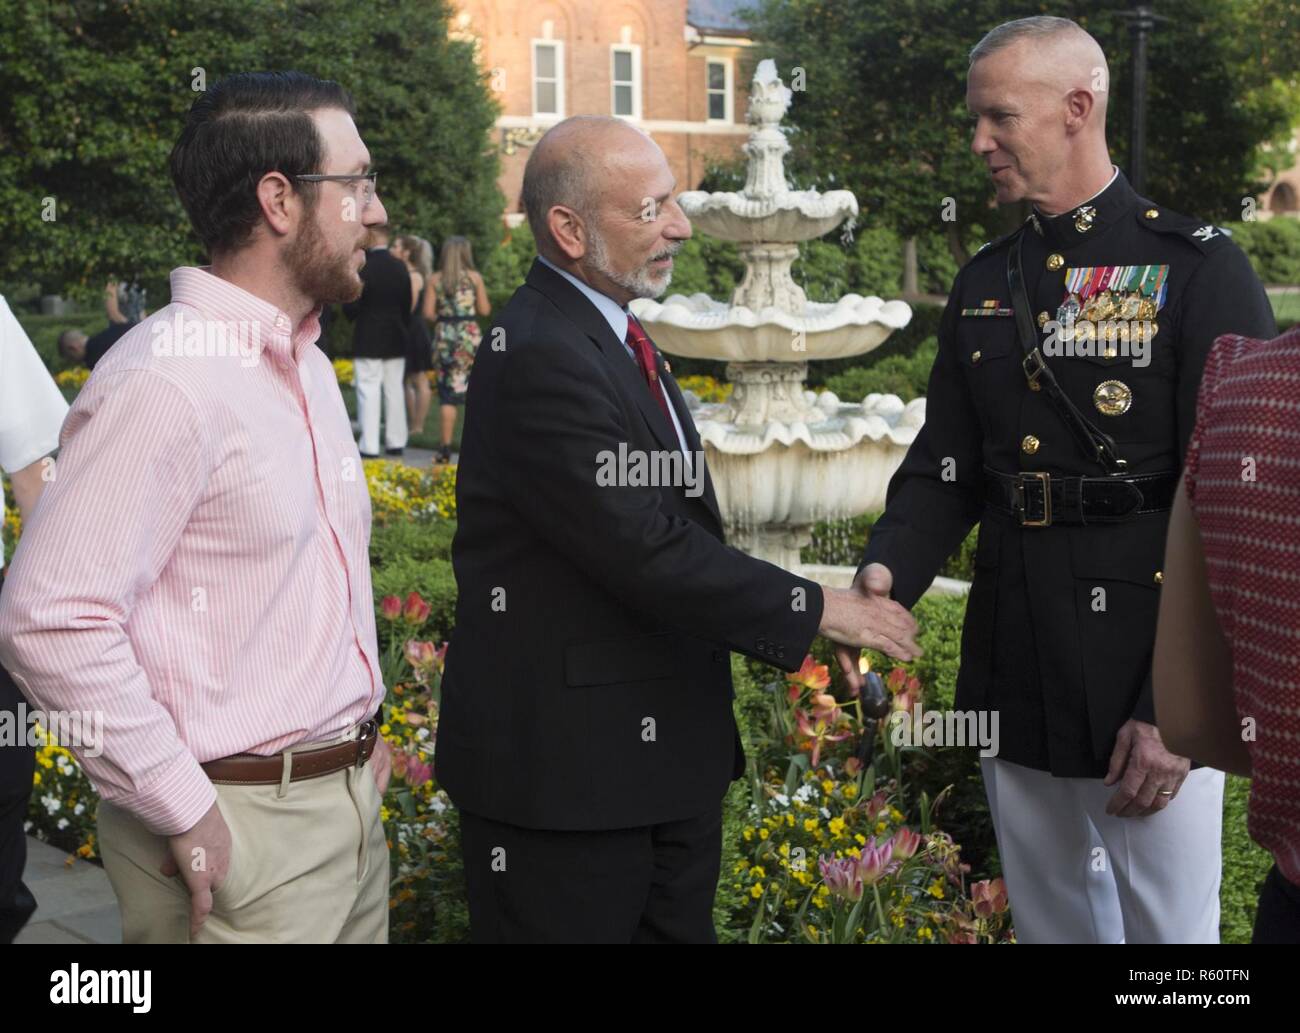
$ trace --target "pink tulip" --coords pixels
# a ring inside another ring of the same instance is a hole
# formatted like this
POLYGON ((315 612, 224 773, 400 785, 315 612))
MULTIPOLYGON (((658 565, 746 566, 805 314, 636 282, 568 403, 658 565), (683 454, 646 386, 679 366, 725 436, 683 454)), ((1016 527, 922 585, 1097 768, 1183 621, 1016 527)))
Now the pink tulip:
POLYGON ((918 833, 906 827, 901 827, 896 832, 891 842, 894 857, 903 860, 913 857, 921 846, 922 838, 918 833))
POLYGON ((393 621, 397 620, 402 611, 402 603, 400 597, 393 595, 388 595, 383 597, 381 604, 381 614, 385 620, 393 621))
POLYGON ((431 766, 412 757, 408 763, 405 777, 408 784, 413 787, 418 787, 430 781, 433 773, 431 766))
POLYGON ((839 859, 822 856, 819 860, 819 868, 827 887, 834 896, 854 902, 861 900, 864 890, 864 884, 854 859, 850 858, 839 859))
POLYGON ((977 915, 982 918, 988 918, 995 914, 999 914, 1007 910, 1008 900, 1004 879, 1000 878, 992 880, 982 880, 971 885, 971 898, 977 915))
POLYGON ((405 645, 405 652, 406 658, 411 665, 416 668, 431 666, 435 659, 435 652, 432 643, 427 641, 408 640, 405 645))
POLYGON ((888 841, 878 846, 869 844, 863 848, 857 863, 857 873, 865 885, 873 885, 886 874, 892 855, 892 843, 888 841))
POLYGON ((423 624, 430 614, 431 608, 429 603, 424 600, 417 592, 411 591, 407 597, 404 609, 404 617, 407 622, 417 625, 423 624))

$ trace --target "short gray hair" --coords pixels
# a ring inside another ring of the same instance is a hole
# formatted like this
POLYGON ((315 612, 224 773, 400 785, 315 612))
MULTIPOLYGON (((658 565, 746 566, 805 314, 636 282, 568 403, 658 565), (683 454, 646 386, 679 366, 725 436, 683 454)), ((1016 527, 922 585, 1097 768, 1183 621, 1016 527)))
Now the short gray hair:
POLYGON ((1040 41, 1076 32, 1086 34, 1085 30, 1072 20, 1053 16, 1033 16, 1010 21, 999 25, 988 32, 970 51, 968 67, 983 58, 1025 39, 1040 41))

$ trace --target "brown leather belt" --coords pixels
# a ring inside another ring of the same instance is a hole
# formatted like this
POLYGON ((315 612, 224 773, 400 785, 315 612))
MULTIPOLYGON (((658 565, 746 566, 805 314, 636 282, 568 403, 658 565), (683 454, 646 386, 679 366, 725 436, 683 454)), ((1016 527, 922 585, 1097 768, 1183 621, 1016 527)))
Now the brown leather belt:
MULTIPOLYGON (((372 718, 359 725, 356 739, 318 748, 295 749, 291 754, 289 782, 295 782, 323 776, 353 766, 361 768, 373 753, 378 738, 378 723, 372 718)), ((282 752, 267 756, 241 754, 204 763, 200 766, 214 784, 259 785, 279 784, 283 781, 285 760, 282 752)))

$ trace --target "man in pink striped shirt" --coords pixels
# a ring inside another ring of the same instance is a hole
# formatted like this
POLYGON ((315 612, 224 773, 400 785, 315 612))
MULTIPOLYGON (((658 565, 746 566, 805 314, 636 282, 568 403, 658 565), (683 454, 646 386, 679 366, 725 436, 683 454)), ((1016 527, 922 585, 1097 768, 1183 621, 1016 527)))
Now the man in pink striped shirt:
POLYGON ((330 362, 317 347, 320 304, 356 298, 366 229, 386 221, 348 95, 340 86, 293 72, 234 75, 198 97, 171 156, 172 178, 212 265, 172 272, 172 302, 124 336, 96 368, 64 423, 55 475, 16 551, 0 610, 0 658, 36 707, 91 715, 100 741, 74 747, 100 794, 99 846, 120 903, 126 942, 384 942, 387 938, 389 859, 379 810, 389 762, 374 719, 382 699, 368 555, 370 506, 360 458, 330 362))

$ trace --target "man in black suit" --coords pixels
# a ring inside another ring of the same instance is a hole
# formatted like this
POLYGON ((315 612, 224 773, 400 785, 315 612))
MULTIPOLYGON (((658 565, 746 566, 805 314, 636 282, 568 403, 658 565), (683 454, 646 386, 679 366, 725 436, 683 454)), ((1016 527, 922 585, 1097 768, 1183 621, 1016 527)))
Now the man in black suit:
POLYGON ((844 643, 881 648, 902 659, 917 655, 912 618, 893 601, 823 587, 728 547, 698 436, 673 377, 626 306, 633 297, 660 295, 670 282, 673 255, 692 231, 673 195, 675 183, 662 151, 648 136, 618 119, 585 115, 554 126, 534 149, 525 171, 523 197, 540 255, 478 351, 470 382, 457 488, 459 525, 451 553, 460 596, 442 687, 436 775, 459 808, 473 939, 479 942, 713 942, 711 912, 719 870, 721 802, 729 782, 743 773, 744 759, 732 710, 731 649, 795 671, 818 632, 844 643), (669 476, 637 477, 638 462, 669 476))
POLYGON ((364 458, 377 458, 379 446, 380 394, 382 389, 385 431, 384 437, 387 455, 402 456, 408 435, 403 382, 406 349, 412 305, 410 275, 404 263, 388 252, 388 228, 380 226, 371 228, 372 246, 366 251, 366 261, 361 271, 363 290, 359 300, 343 305, 345 315, 354 322, 354 367, 358 418, 361 428, 359 451, 364 458))

